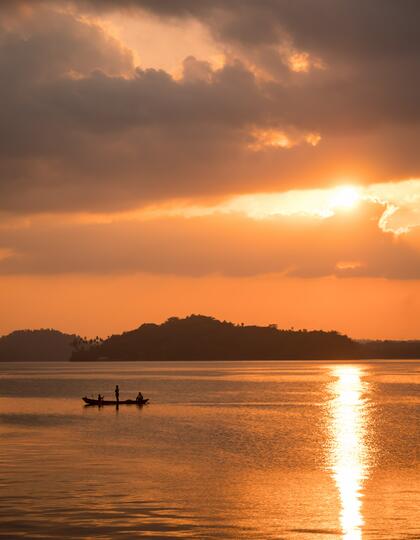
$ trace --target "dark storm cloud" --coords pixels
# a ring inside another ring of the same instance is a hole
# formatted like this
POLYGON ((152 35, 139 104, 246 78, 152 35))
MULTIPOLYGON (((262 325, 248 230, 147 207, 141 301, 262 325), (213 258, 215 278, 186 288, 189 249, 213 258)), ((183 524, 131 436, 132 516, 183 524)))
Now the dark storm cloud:
POLYGON ((0 210, 18 211, 91 210, 122 209, 165 198, 222 195, 235 192, 273 190, 331 182, 342 174, 355 174, 372 181, 420 175, 420 158, 417 148, 420 114, 418 94, 420 72, 417 65, 419 42, 416 25, 419 2, 351 1, 204 1, 88 1, 72 2, 84 14, 124 8, 147 10, 161 17, 195 17, 209 27, 218 41, 229 48, 229 64, 214 71, 207 62, 189 58, 184 63, 184 77, 178 80, 161 70, 135 68, 130 52, 88 19, 78 18, 72 11, 57 11, 69 2, 4 2, 0 35, 1 107, 0 118, 0 210), (257 130, 275 129, 299 135, 300 144, 290 149, 268 147, 253 151, 253 133, 257 130), (293 73, 286 67, 282 46, 303 51, 325 63, 324 68, 313 68, 307 73, 293 73), (309 132, 321 133, 322 139, 315 149, 301 140, 309 132), (260 68, 271 78, 262 80, 255 75, 260 68))
POLYGON ((332 57, 339 55, 364 57, 372 55, 393 57, 399 54, 415 54, 419 52, 418 21, 420 14, 420 7, 417 0, 405 0, 401 2, 389 0, 316 0, 226 0, 80 0, 75 3, 85 7, 94 7, 99 10, 110 9, 141 8, 163 17, 195 17, 210 27, 214 33, 222 39, 248 45, 257 45, 276 44, 286 36, 294 42, 298 47, 332 57))
MULTIPOLYGON (((417 22, 420 17, 420 3, 416 0, 398 2, 391 0, 319 0, 315 2, 311 0, 224 0, 206 1, 176 0, 172 1, 136 0, 117 2, 103 0, 93 2, 99 9, 120 7, 124 5, 141 7, 161 16, 196 17, 206 24, 220 40, 237 45, 241 53, 252 58, 255 48, 260 49, 259 61, 268 53, 271 57, 271 66, 276 66, 272 49, 286 42, 297 49, 320 57, 328 68, 326 72, 313 75, 300 85, 278 85, 273 89, 278 103, 284 103, 284 109, 290 112, 288 119, 296 121, 296 116, 303 116, 307 125, 312 123, 320 128, 331 126, 349 128, 352 123, 340 121, 340 117, 353 116, 352 126, 357 129, 377 123, 419 121, 420 112, 417 97, 420 80, 418 65, 420 42, 417 22)), ((277 55, 277 65, 282 63, 282 57, 277 55)))
POLYGON ((216 215, 192 218, 162 218, 146 221, 122 221, 113 223, 75 224, 35 223, 29 228, 0 229, 0 247, 6 255, 0 261, 0 274, 65 274, 69 273, 108 274, 141 272, 195 276, 218 274, 233 276, 251 276, 274 273, 310 278, 332 275, 347 277, 369 276, 396 279, 420 279, 420 229, 398 238, 378 229, 377 222, 382 208, 367 204, 355 216, 344 213, 327 219, 283 217, 255 221, 242 215, 216 215))

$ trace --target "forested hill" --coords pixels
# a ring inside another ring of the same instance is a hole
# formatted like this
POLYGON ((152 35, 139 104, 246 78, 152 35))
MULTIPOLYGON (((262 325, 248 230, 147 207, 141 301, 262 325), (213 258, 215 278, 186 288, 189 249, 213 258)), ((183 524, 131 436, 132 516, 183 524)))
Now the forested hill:
POLYGON ((102 340, 98 337, 88 340, 52 329, 30 330, 19 330, 0 338, 0 361, 65 361, 70 359, 74 361, 166 360, 170 361, 203 360, 265 360, 288 359, 362 359, 387 358, 391 359, 420 358, 420 341, 368 341, 360 342, 334 331, 280 330, 275 325, 263 326, 253 326, 239 325, 200 315, 192 315, 183 319, 172 317, 162 324, 144 324, 134 330, 102 340))
POLYGON ((280 330, 274 325, 264 327, 239 325, 200 315, 192 315, 183 319, 172 317, 162 324, 144 324, 135 330, 112 336, 100 343, 88 344, 80 340, 71 359, 75 361, 104 360, 233 360, 304 359, 355 358, 359 349, 359 344, 348 337, 337 332, 280 330))
POLYGON ((38 330, 18 330, 4 336, 0 337, 0 361, 69 361, 73 348, 72 344, 77 336, 65 334, 59 331, 51 329, 42 329, 38 330))

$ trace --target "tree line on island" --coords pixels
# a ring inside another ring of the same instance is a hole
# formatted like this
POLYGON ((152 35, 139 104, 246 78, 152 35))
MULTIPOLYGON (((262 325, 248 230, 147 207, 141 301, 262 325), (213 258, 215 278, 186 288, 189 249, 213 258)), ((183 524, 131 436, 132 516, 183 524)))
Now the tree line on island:
POLYGON ((75 335, 66 334, 54 329, 42 329, 38 330, 17 330, 7 335, 0 337, 0 361, 68 361, 72 355, 74 340, 79 338, 75 335))
POLYGON ((98 336, 93 339, 62 333, 56 330, 20 330, 0 338, 0 361, 45 361, 49 360, 96 361, 145 361, 242 360, 320 359, 420 358, 420 340, 406 341, 357 341, 335 331, 278 329, 276 325, 261 326, 236 324, 201 315, 191 315, 185 318, 171 317, 162 324, 144 323, 137 329, 103 339, 98 336))

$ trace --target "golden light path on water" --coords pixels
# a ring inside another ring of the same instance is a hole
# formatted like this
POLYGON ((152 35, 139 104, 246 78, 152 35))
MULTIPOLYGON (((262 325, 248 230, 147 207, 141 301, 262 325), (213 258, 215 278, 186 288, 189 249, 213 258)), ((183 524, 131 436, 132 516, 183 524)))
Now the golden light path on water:
POLYGON ((341 504, 340 521, 343 540, 362 540, 363 517, 362 498, 363 485, 368 475, 368 463, 367 459, 368 449, 366 442, 367 420, 367 405, 366 400, 363 396, 367 389, 367 383, 362 381, 362 369, 356 366, 341 366, 333 369, 333 376, 337 378, 333 385, 334 398, 331 403, 332 422, 331 426, 332 430, 331 468, 338 490, 341 504))

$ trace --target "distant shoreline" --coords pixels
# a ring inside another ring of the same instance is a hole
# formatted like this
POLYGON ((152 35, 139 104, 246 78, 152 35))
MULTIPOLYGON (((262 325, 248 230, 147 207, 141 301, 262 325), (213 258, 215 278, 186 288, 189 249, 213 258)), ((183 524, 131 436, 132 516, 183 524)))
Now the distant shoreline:
POLYGON ((280 329, 274 324, 263 326, 236 324, 202 315, 191 315, 182 319, 173 316, 161 324, 146 323, 134 330, 110 337, 105 340, 76 340, 71 360, 79 362, 98 361, 110 362, 133 361, 239 361, 344 360, 393 359, 420 359, 420 341, 357 341, 336 331, 280 329))
POLYGON ((420 360, 420 340, 355 340, 336 331, 280 329, 274 324, 263 326, 236 324, 202 315, 191 315, 182 319, 173 316, 162 324, 146 323, 136 329, 102 339, 98 336, 92 340, 75 335, 65 334, 53 329, 29 330, 19 330, 0 338, 0 361, 13 362, 115 362, 225 362, 248 361, 252 362, 267 361, 336 361, 401 360, 420 360))

